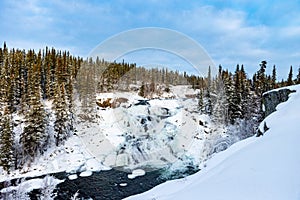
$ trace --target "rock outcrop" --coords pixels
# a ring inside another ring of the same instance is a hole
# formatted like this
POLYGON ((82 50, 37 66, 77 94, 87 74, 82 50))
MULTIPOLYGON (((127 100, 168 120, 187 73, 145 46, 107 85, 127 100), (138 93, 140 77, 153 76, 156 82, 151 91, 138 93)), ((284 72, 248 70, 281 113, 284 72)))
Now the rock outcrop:
POLYGON ((297 92, 294 90, 292 90, 285 88, 282 89, 274 90, 263 94, 263 98, 262 101, 264 108, 264 118, 266 117, 275 111, 276 111, 276 106, 279 104, 288 100, 289 96, 290 93, 297 92))
MULTIPOLYGON (((99 107, 104 109, 107 108, 116 108, 121 106, 122 104, 128 104, 128 101, 130 101, 126 98, 121 97, 117 98, 101 98, 97 99, 96 103, 99 107)), ((125 105, 123 106, 127 107, 125 105)))

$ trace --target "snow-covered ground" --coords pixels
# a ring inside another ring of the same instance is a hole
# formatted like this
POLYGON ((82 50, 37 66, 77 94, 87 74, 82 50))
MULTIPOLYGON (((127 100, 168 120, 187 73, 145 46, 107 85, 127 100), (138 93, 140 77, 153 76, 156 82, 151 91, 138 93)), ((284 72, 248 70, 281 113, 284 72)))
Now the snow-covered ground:
POLYGON ((51 176, 47 176, 43 178, 44 179, 39 178, 28 180, 24 180, 16 186, 10 186, 6 188, 1 189, 0 192, 7 195, 2 196, 4 200, 5 199, 28 200, 30 199, 28 195, 29 192, 36 189, 41 189, 41 195, 39 199, 51 200, 55 195, 53 192, 57 184, 58 184, 64 181, 65 180, 60 180, 55 178, 51 176))
POLYGON ((67 173, 74 174, 78 172, 86 173, 96 171, 107 170, 111 168, 102 165, 100 161, 94 158, 84 147, 84 145, 81 140, 78 136, 73 136, 67 140, 64 145, 58 147, 54 147, 50 149, 43 155, 37 159, 32 163, 30 167, 27 167, 21 170, 14 170, 11 174, 7 175, 3 170, 0 176, 0 182, 10 179, 26 177, 33 177, 51 173, 66 171, 67 173))
POLYGON ((223 200, 294 200, 300 200, 300 150, 299 146, 300 136, 299 132, 300 128, 299 118, 300 120, 300 85, 287 87, 298 92, 292 93, 288 101, 280 104, 276 107, 277 111, 268 116, 262 123, 261 130, 265 121, 270 129, 261 137, 252 137, 234 144, 227 150, 217 154, 206 162, 203 169, 199 172, 191 176, 181 179, 169 181, 156 187, 151 190, 141 194, 127 198, 131 200, 139 199, 143 200, 196 199, 223 200))

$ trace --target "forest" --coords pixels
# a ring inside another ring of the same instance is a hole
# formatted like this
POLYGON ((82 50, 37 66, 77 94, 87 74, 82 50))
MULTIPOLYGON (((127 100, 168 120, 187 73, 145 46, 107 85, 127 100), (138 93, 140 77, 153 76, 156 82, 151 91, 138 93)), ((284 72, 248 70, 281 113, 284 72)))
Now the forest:
POLYGON ((199 114, 208 114, 216 125, 232 125, 238 123, 246 122, 252 131, 240 137, 245 138, 255 134, 255 129, 264 117, 261 104, 261 99, 264 92, 276 88, 300 83, 300 67, 298 71, 298 75, 294 76, 292 66, 286 80, 277 81, 276 68, 274 64, 271 76, 266 73, 267 61, 262 61, 258 66, 258 71, 250 78, 247 74, 243 65, 237 65, 234 72, 229 71, 220 65, 217 76, 211 75, 211 69, 208 65, 207 77, 203 77, 188 74, 185 72, 168 70, 167 68, 146 68, 133 63, 119 62, 108 62, 99 58, 94 59, 90 58, 84 59, 80 57, 72 56, 69 52, 47 47, 40 51, 28 50, 10 49, 4 44, 0 51, 0 166, 9 173, 16 169, 21 169, 25 166, 30 166, 34 159, 41 155, 50 147, 62 145, 64 141, 76 132, 76 112, 77 106, 75 100, 78 96, 83 111, 87 112, 95 106, 95 96, 100 93, 118 91, 136 91, 141 97, 151 98, 148 94, 152 93, 169 92, 172 85, 189 85, 199 91, 197 95, 199 114))

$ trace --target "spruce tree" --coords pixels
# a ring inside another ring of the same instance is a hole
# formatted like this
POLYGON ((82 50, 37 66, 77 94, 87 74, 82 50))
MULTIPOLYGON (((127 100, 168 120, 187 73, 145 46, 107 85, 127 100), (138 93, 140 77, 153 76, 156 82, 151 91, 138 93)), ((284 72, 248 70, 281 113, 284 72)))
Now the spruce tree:
POLYGON ((70 134, 70 129, 71 129, 70 125, 67 105, 66 100, 65 88, 63 83, 60 85, 58 85, 55 93, 56 93, 54 101, 55 111, 55 123, 54 121, 55 138, 56 146, 58 146, 63 143, 63 142, 70 134))
POLYGON ((300 66, 298 69, 297 82, 297 84, 300 84, 300 66))
POLYGON ((212 115, 213 111, 212 99, 211 97, 210 90, 208 89, 206 90, 205 99, 206 99, 205 106, 205 113, 209 115, 212 115))
POLYGON ((222 68, 223 67, 219 66, 219 72, 217 78, 213 81, 214 83, 214 87, 213 87, 215 91, 213 92, 216 94, 215 99, 213 103, 213 109, 212 120, 216 123, 220 125, 227 123, 226 118, 228 118, 228 106, 226 96, 226 90, 224 84, 223 77, 222 68))
POLYGON ((13 165, 14 157, 14 136, 13 131, 11 125, 11 115, 13 110, 12 107, 12 103, 13 97, 11 80, 10 77, 12 68, 9 68, 9 64, 8 53, 5 45, 4 50, 3 61, 0 67, 0 86, 1 84, 0 93, 0 166, 2 166, 4 170, 8 171, 8 172, 12 169, 13 165))
POLYGON ((146 92, 145 91, 145 85, 146 84, 142 83, 141 87, 140 87, 138 95, 142 97, 145 97, 146 93, 145 95, 146 92))
POLYGON ((276 67, 274 64, 272 72, 271 89, 272 89, 276 88, 276 67))
MULTIPOLYGON (((29 85, 28 92, 28 96, 27 100, 28 108, 27 112, 25 116, 25 126, 20 138, 23 149, 24 163, 28 161, 32 161, 38 153, 43 153, 48 137, 46 130, 47 124, 47 120, 45 111, 44 106, 41 101, 42 100, 40 82, 40 75, 41 61, 39 58, 36 63, 29 62, 29 69, 28 79, 29 85)), ((33 54, 29 54, 29 59, 33 60, 33 54)))
POLYGON ((207 86, 208 90, 211 90, 212 80, 211 72, 211 68, 209 65, 208 71, 207 82, 207 86))
POLYGON ((228 121, 232 124, 233 124, 236 118, 236 114, 235 114, 238 109, 236 103, 236 96, 235 87, 232 78, 231 74, 229 74, 224 80, 226 95, 228 107, 228 121))
POLYGON ((200 91, 198 94, 198 109, 201 113, 203 110, 204 105, 203 98, 203 91, 201 88, 200 91))
POLYGON ((251 91, 250 85, 251 85, 249 80, 247 79, 247 75, 245 71, 243 64, 240 71, 240 77, 241 101, 241 108, 242 118, 248 118, 248 112, 247 112, 249 109, 249 101, 251 98, 250 89, 251 91))
POLYGON ((258 72, 257 73, 257 83, 258 81, 257 86, 258 86, 257 89, 258 89, 257 91, 261 96, 265 91, 266 93, 266 76, 265 74, 267 62, 266 61, 262 61, 260 65, 260 68, 258 72))
POLYGON ((30 97, 30 108, 25 116, 25 125, 24 130, 21 136, 21 141, 23 148, 24 156, 32 161, 35 156, 39 153, 43 153, 43 148, 47 140, 46 127, 47 122, 46 120, 46 116, 43 104, 40 102, 41 96, 40 94, 36 94, 35 96, 30 97))
POLYGON ((3 169, 9 173, 13 168, 14 166, 14 136, 13 131, 11 125, 11 117, 9 113, 6 113, 1 116, 0 125, 0 133, 1 131, 0 138, 0 164, 3 168, 3 169))
POLYGON ((239 118, 242 118, 241 101, 242 103, 242 92, 241 85, 240 74, 239 65, 237 65, 237 66, 234 77, 234 91, 230 101, 230 107, 231 123, 235 122, 233 121, 239 118))
POLYGON ((228 112, 227 106, 227 102, 225 94, 225 92, 222 88, 221 90, 218 90, 217 93, 216 99, 213 106, 212 119, 215 122, 222 125, 226 123, 226 118, 228 118, 227 110, 228 112))
POLYGON ((68 118, 70 131, 73 131, 74 129, 75 113, 74 109, 73 96, 73 86, 72 79, 70 80, 69 81, 66 86, 66 98, 67 102, 68 118))
POLYGON ((294 84, 293 79, 293 70, 291 65, 290 70, 288 76, 287 82, 287 86, 293 85, 294 84))

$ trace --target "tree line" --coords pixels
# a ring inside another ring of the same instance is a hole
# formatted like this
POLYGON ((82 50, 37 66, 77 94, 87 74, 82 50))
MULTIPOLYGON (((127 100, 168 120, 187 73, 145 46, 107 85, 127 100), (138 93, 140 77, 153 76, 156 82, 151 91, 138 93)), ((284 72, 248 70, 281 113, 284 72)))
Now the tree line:
POLYGON ((293 78, 292 65, 286 80, 277 81, 276 66, 274 65, 272 69, 272 74, 270 75, 266 74, 267 62, 263 60, 259 65, 258 71, 254 73, 253 77, 249 78, 245 70, 243 65, 237 65, 234 73, 224 70, 220 64, 217 77, 212 77, 210 68, 209 66, 207 78, 202 79, 194 76, 192 80, 194 87, 200 89, 198 96, 198 105, 200 112, 210 115, 212 120, 217 124, 226 125, 236 125, 243 124, 244 128, 244 132, 242 138, 248 137, 256 133, 258 125, 264 119, 264 113, 262 109, 262 97, 264 92, 280 87, 296 84, 300 84, 300 67, 296 78, 293 78))
POLYGON ((0 165, 8 172, 13 169, 22 168, 25 164, 29 164, 33 161, 35 157, 46 151, 50 144, 54 143, 58 146, 63 142, 73 128, 74 114, 73 109, 73 87, 82 59, 77 57, 71 56, 69 52, 46 48, 37 52, 30 50, 8 49, 5 42, 3 48, 0 48, 0 128, 0 165), (49 101, 53 101, 52 107, 47 107, 49 101))

